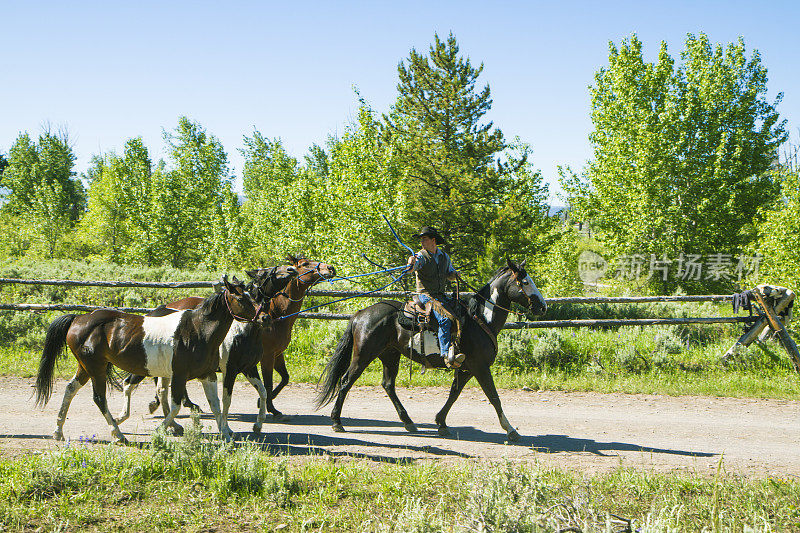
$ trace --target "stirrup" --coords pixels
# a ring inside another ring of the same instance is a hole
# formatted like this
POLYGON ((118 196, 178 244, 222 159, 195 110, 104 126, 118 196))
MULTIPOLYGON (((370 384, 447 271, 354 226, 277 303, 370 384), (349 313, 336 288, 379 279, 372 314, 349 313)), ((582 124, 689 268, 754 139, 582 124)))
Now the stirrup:
POLYGON ((465 353, 460 353, 456 354, 453 346, 451 345, 447 355, 444 359, 445 364, 449 368, 460 368, 465 359, 465 353))

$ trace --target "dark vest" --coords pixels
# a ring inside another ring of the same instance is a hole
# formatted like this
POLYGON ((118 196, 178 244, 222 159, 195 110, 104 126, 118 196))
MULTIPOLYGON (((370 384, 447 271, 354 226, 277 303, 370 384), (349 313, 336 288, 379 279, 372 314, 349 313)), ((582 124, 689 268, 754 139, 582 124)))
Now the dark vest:
POLYGON ((446 253, 442 251, 442 256, 439 264, 424 248, 421 253, 425 260, 424 264, 416 273, 416 292, 423 293, 432 296, 444 296, 447 279, 447 270, 448 262, 446 253))

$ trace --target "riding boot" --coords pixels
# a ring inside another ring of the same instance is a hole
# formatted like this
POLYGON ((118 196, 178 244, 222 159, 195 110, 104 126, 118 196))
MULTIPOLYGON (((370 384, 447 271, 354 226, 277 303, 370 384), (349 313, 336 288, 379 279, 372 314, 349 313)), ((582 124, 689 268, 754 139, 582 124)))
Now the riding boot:
POLYGON ((448 367, 453 368, 459 368, 465 359, 465 354, 461 353, 457 353, 454 342, 449 348, 448 353, 445 359, 445 363, 448 367))

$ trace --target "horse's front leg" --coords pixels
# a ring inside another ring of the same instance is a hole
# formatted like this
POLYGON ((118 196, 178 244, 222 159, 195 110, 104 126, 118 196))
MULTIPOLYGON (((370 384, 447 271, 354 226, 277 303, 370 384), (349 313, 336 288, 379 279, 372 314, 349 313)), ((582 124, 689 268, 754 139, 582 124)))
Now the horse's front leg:
POLYGON ((289 382, 289 375, 284 355, 285 354, 281 353, 275 356, 274 370, 277 371, 281 378, 277 386, 272 390, 271 397, 274 400, 280 392, 289 382))
POLYGON ((507 437, 509 441, 518 441, 521 437, 514 427, 510 423, 503 412, 501 402, 492 377, 490 367, 484 364, 474 370, 476 379, 492 405, 495 409, 502 428, 507 432, 507 437))
MULTIPOLYGON (((169 410, 165 416, 161 426, 166 431, 173 429, 173 424, 177 425, 175 419, 179 412, 182 404, 182 400, 186 390, 186 378, 182 375, 173 375, 171 379, 170 389, 169 410)), ((167 404, 162 394, 162 407, 167 404)), ((167 379, 162 377, 159 381, 163 383, 167 379)))
MULTIPOLYGON (((169 398, 171 378, 167 377, 156 377, 156 396, 159 400, 158 404, 162 407, 163 414, 165 420, 168 416, 170 411, 170 402, 169 398)), ((184 431, 183 427, 173 420, 169 427, 169 432, 176 436, 179 436, 183 435, 184 431)))
POLYGON ((228 424, 228 414, 231 402, 233 389, 235 384, 235 379, 238 373, 238 370, 227 367, 223 374, 222 401, 222 410, 220 416, 221 426, 220 431, 224 439, 228 440, 233 439, 233 433, 228 424))
POLYGON ((211 410, 214 416, 219 432, 226 441, 232 440, 232 433, 229 429, 225 432, 226 422, 222 421, 222 416, 217 388, 217 380, 216 373, 214 371, 209 375, 200 379, 205 394, 211 410))
POLYGON ((438 432, 440 436, 449 436, 450 432, 446 423, 446 418, 450 409, 462 391, 467 382, 471 379, 472 375, 468 370, 460 369, 456 369, 448 398, 445 404, 436 416, 435 421, 438 427, 438 432))
POLYGON ((266 411, 265 407, 267 398, 267 392, 265 387, 259 376, 257 366, 255 365, 243 372, 243 373, 248 380, 254 387, 258 391, 260 399, 258 403, 259 411, 257 417, 257 421, 252 428, 255 433, 260 433, 264 422, 266 418, 266 411))
POLYGON ((400 352, 387 350, 387 353, 380 358, 383 364, 383 375, 382 386, 392 402, 406 430, 413 433, 418 431, 417 427, 410 418, 396 393, 395 385, 400 363, 400 352))
MULTIPOLYGON (((275 359, 273 354, 270 354, 263 357, 261 364, 263 379, 263 384, 266 388, 267 392, 266 401, 266 410, 272 414, 275 420, 281 420, 284 415, 274 407, 273 400, 274 396, 272 391, 273 375, 273 371, 275 363, 275 359)), ((262 400, 259 400, 259 410, 261 407, 262 400)))

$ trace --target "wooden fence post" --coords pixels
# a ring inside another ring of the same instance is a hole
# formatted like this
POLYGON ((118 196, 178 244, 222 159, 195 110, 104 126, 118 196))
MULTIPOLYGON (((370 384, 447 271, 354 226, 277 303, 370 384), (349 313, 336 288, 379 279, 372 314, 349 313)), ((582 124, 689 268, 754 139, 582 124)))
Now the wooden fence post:
POLYGON ((782 345, 792 359, 797 372, 800 373, 800 353, 795 343, 784 326, 771 304, 768 303, 765 297, 769 295, 772 287, 762 285, 756 288, 753 293, 757 301, 764 311, 770 326, 777 333, 782 345))
MULTIPOLYGON (((767 327, 769 324, 766 317, 761 317, 753 324, 722 357, 723 362, 732 361, 742 348, 751 345, 767 327)), ((774 311, 779 314, 785 310, 795 299, 795 293, 789 289, 781 287, 773 287, 774 290, 783 291, 785 295, 774 305, 774 311)))

